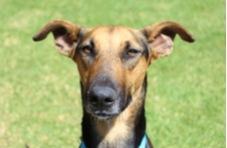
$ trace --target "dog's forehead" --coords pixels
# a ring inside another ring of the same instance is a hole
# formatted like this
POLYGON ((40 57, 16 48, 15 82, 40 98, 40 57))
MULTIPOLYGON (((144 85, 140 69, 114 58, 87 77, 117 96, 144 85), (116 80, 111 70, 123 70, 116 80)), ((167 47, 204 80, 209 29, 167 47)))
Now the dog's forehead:
POLYGON ((102 26, 91 29, 88 33, 87 38, 91 38, 97 41, 103 41, 101 42, 108 40, 119 42, 122 42, 128 40, 137 40, 139 38, 140 34, 138 30, 122 26, 102 26))

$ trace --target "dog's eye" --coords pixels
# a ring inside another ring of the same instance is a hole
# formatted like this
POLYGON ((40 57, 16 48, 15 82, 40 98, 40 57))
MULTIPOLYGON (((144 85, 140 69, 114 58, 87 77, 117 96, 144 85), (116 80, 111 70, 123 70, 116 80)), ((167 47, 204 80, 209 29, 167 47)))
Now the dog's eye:
POLYGON ((89 45, 86 45, 81 48, 81 49, 84 54, 88 55, 92 55, 94 52, 93 47, 89 45))
POLYGON ((133 57, 141 53, 141 51, 140 50, 131 48, 132 49, 128 49, 126 52, 128 56, 133 57))

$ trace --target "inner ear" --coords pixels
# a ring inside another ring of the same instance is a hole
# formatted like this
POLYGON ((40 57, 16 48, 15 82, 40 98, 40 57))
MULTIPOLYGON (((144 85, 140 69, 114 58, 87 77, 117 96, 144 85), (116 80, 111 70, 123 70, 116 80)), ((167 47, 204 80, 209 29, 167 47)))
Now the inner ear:
POLYGON ((73 37, 70 36, 70 32, 67 31, 66 28, 62 27, 60 27, 54 30, 53 31, 53 35, 55 40, 55 44, 58 48, 60 53, 64 54, 64 52, 67 56, 67 52, 70 52, 68 51, 72 49, 69 48, 75 48, 75 45, 74 45, 77 41, 76 42, 77 38, 73 37))
POLYGON ((79 35, 75 36, 72 36, 72 33, 68 31, 71 31, 69 30, 68 30, 64 27, 59 27, 52 31, 55 41, 55 44, 59 52, 60 53, 66 56, 73 57, 75 53, 75 49, 77 44, 77 40, 79 35))
POLYGON ((155 38, 155 39, 151 44, 150 42, 151 54, 151 58, 156 59, 157 59, 161 57, 167 56, 171 54, 173 50, 173 46, 174 44, 172 38, 166 35, 162 34, 155 38))

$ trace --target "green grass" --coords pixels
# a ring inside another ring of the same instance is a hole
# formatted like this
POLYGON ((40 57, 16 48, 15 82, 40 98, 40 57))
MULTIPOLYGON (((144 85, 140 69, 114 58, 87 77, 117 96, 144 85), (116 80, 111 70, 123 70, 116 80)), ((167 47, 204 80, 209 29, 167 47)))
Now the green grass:
POLYGON ((40 27, 50 20, 58 18, 66 19, 84 26, 94 26, 102 24, 120 24, 138 28, 163 20, 173 20, 181 23, 193 34, 196 40, 195 44, 187 44, 176 37, 175 44, 175 50, 171 56, 156 61, 149 69, 149 84, 146 104, 147 132, 152 139, 154 145, 158 148, 225 148, 225 29, 224 24, 225 4, 224 0, 217 1, 213 0, 200 1, 164 0, 145 0, 141 1, 127 0, 118 1, 114 0, 94 0, 89 2, 80 0, 74 1, 69 0, 59 1, 45 1, 35 0, 31 1, 11 0, 0 0, 1 13, 0 38, 1 42, 0 59, 0 148, 22 148, 26 145, 35 148, 78 147, 80 140, 81 104, 78 73, 74 63, 56 52, 51 37, 41 43, 35 43, 30 39, 40 27))

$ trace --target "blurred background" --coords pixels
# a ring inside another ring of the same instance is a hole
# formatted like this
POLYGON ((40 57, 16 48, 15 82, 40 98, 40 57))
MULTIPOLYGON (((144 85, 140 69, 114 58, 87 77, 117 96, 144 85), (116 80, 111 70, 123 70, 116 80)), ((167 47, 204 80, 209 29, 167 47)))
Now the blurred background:
POLYGON ((225 142, 225 19, 225 0, 205 0, 190 0, 185 1, 179 0, 143 0, 139 1, 133 0, 95 0, 91 1, 75 0, 51 0, 47 1, 41 0, 24 1, 18 0, 0 0, 0 38, 1 42, 0 55, 0 148, 21 148, 25 147, 36 148, 78 147, 80 142, 81 104, 78 73, 75 64, 69 59, 57 53, 51 35, 44 42, 34 43, 32 37, 44 24, 53 19, 65 19, 80 25, 88 27, 109 24, 122 25, 139 28, 161 21, 168 20, 179 22, 193 34, 197 42, 190 44, 182 41, 178 36, 175 40, 174 51, 169 57, 155 61, 150 67, 148 73, 148 93, 146 101, 147 132, 156 148, 225 148, 225 142))

